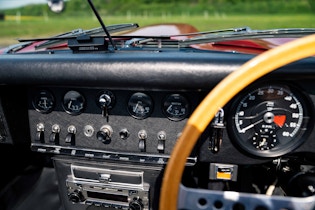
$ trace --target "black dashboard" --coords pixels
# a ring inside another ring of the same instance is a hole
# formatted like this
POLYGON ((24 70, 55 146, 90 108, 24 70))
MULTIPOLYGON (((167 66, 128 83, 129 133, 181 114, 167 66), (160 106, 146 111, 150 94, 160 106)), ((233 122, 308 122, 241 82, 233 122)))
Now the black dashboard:
MULTIPOLYGON (((143 194, 136 195, 150 200, 141 206, 145 209, 157 203, 158 197, 154 197, 159 189, 162 171, 182 130, 190 115, 211 89, 225 77, 255 55, 217 52, 169 52, 147 51, 87 54, 67 54, 62 52, 12 55, 0 56, 1 142, 1 159, 20 155, 14 148, 30 150, 26 153, 42 159, 52 158, 59 183, 65 183, 59 188, 63 205, 69 209, 87 206, 109 205, 113 208, 125 208, 125 199, 113 202, 100 202, 104 199, 96 189, 99 183, 92 187, 91 194, 75 195, 76 183, 87 184, 86 180, 95 178, 88 171, 98 174, 108 174, 119 183, 123 183, 135 190, 140 183, 143 194), (121 177, 114 171, 118 170, 126 174, 121 177), (137 181, 135 177, 141 177, 143 181, 137 181), (135 178, 129 182, 130 177, 135 178)), ((240 174, 246 174, 247 165, 269 164, 276 160, 293 156, 297 158, 301 153, 304 160, 312 159, 315 152, 314 112, 315 94, 314 75, 315 58, 308 58, 281 68, 256 81, 244 90, 221 110, 202 135, 187 161, 187 174, 193 175, 197 182, 185 176, 183 181, 186 185, 204 188, 218 188, 209 184, 209 179, 220 179, 210 172, 214 164, 237 166, 240 174)), ((15 163, 17 168, 26 164, 28 157, 24 161, 15 163)), ((230 188, 245 190, 238 185, 230 188)), ((111 183, 111 187, 116 189, 117 185, 111 183)), ((16 175, 16 170, 7 173, 16 175)), ((123 192, 124 185, 119 190, 123 192)), ((230 179, 235 182, 236 177, 230 179)))

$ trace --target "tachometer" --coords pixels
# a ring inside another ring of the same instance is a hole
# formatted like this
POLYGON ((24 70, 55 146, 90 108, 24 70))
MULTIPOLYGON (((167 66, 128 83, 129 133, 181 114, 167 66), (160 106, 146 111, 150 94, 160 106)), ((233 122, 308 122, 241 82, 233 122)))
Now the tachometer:
POLYGON ((241 148, 254 155, 268 157, 279 156, 296 148, 301 142, 301 136, 305 131, 306 113, 307 111, 302 98, 298 98, 288 86, 271 85, 257 88, 242 97, 234 107, 234 113, 231 121, 232 130, 231 134, 234 135, 236 142, 241 148))

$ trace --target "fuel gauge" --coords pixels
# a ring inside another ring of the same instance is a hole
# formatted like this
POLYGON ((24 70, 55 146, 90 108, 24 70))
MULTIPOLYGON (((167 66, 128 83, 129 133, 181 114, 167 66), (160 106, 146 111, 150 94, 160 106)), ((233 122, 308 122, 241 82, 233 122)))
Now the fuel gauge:
POLYGON ((163 110, 167 118, 174 121, 178 121, 182 120, 188 116, 190 111, 190 107, 188 101, 183 95, 177 94, 168 95, 163 104, 163 110))
POLYGON ((63 107, 66 112, 71 115, 80 115, 85 107, 85 98, 79 92, 75 91, 71 90, 73 91, 69 91, 64 95, 63 102, 63 107))

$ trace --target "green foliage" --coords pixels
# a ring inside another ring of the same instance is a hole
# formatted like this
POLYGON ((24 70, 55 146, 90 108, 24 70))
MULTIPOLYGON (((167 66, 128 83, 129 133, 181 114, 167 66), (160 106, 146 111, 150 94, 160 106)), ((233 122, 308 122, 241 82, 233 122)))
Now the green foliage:
MULTIPOLYGON (((315 0, 211 0, 105 0, 92 0, 102 17, 105 24, 107 25, 132 22, 137 23, 142 26, 159 23, 187 23, 192 25, 201 31, 227 28, 248 26, 254 29, 281 28, 299 28, 297 27, 315 28, 315 0)), ((78 28, 88 29, 100 26, 89 6, 87 0, 67 0, 65 11, 59 14, 51 12, 46 4, 42 5, 30 5, 22 8, 0 11, 5 14, 4 20, 0 20, 0 38, 0 46, 18 42, 13 38, 42 37, 51 36, 78 28)))
MULTIPOLYGON (((180 0, 182 1, 176 0, 92 0, 101 15, 124 15, 128 14, 141 15, 146 14, 152 16, 158 16, 162 14, 183 15, 183 14, 200 15, 206 12, 210 14, 289 14, 296 14, 315 13, 315 0, 279 0, 275 1, 267 0, 180 0)), ((66 9, 62 14, 72 16, 90 16, 92 13, 86 0, 68 0, 66 3, 66 9)), ((6 15, 15 15, 18 10, 24 15, 40 16, 49 11, 49 15, 59 15, 57 14, 53 14, 49 10, 47 5, 30 5, 22 8, 9 10, 4 11, 6 15)))

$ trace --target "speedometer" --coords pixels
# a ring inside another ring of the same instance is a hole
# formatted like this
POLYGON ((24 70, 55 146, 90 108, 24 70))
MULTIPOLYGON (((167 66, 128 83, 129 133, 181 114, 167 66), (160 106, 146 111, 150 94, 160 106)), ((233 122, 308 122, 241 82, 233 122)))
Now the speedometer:
POLYGON ((270 85, 256 88, 241 97, 234 105, 233 111, 234 110, 232 119, 230 121, 232 129, 231 135, 237 144, 239 146, 244 150, 255 155, 265 157, 272 157, 281 155, 294 149, 302 142, 301 136, 306 130, 305 125, 307 121, 307 111, 304 99, 296 95, 291 88, 285 85, 270 85))

